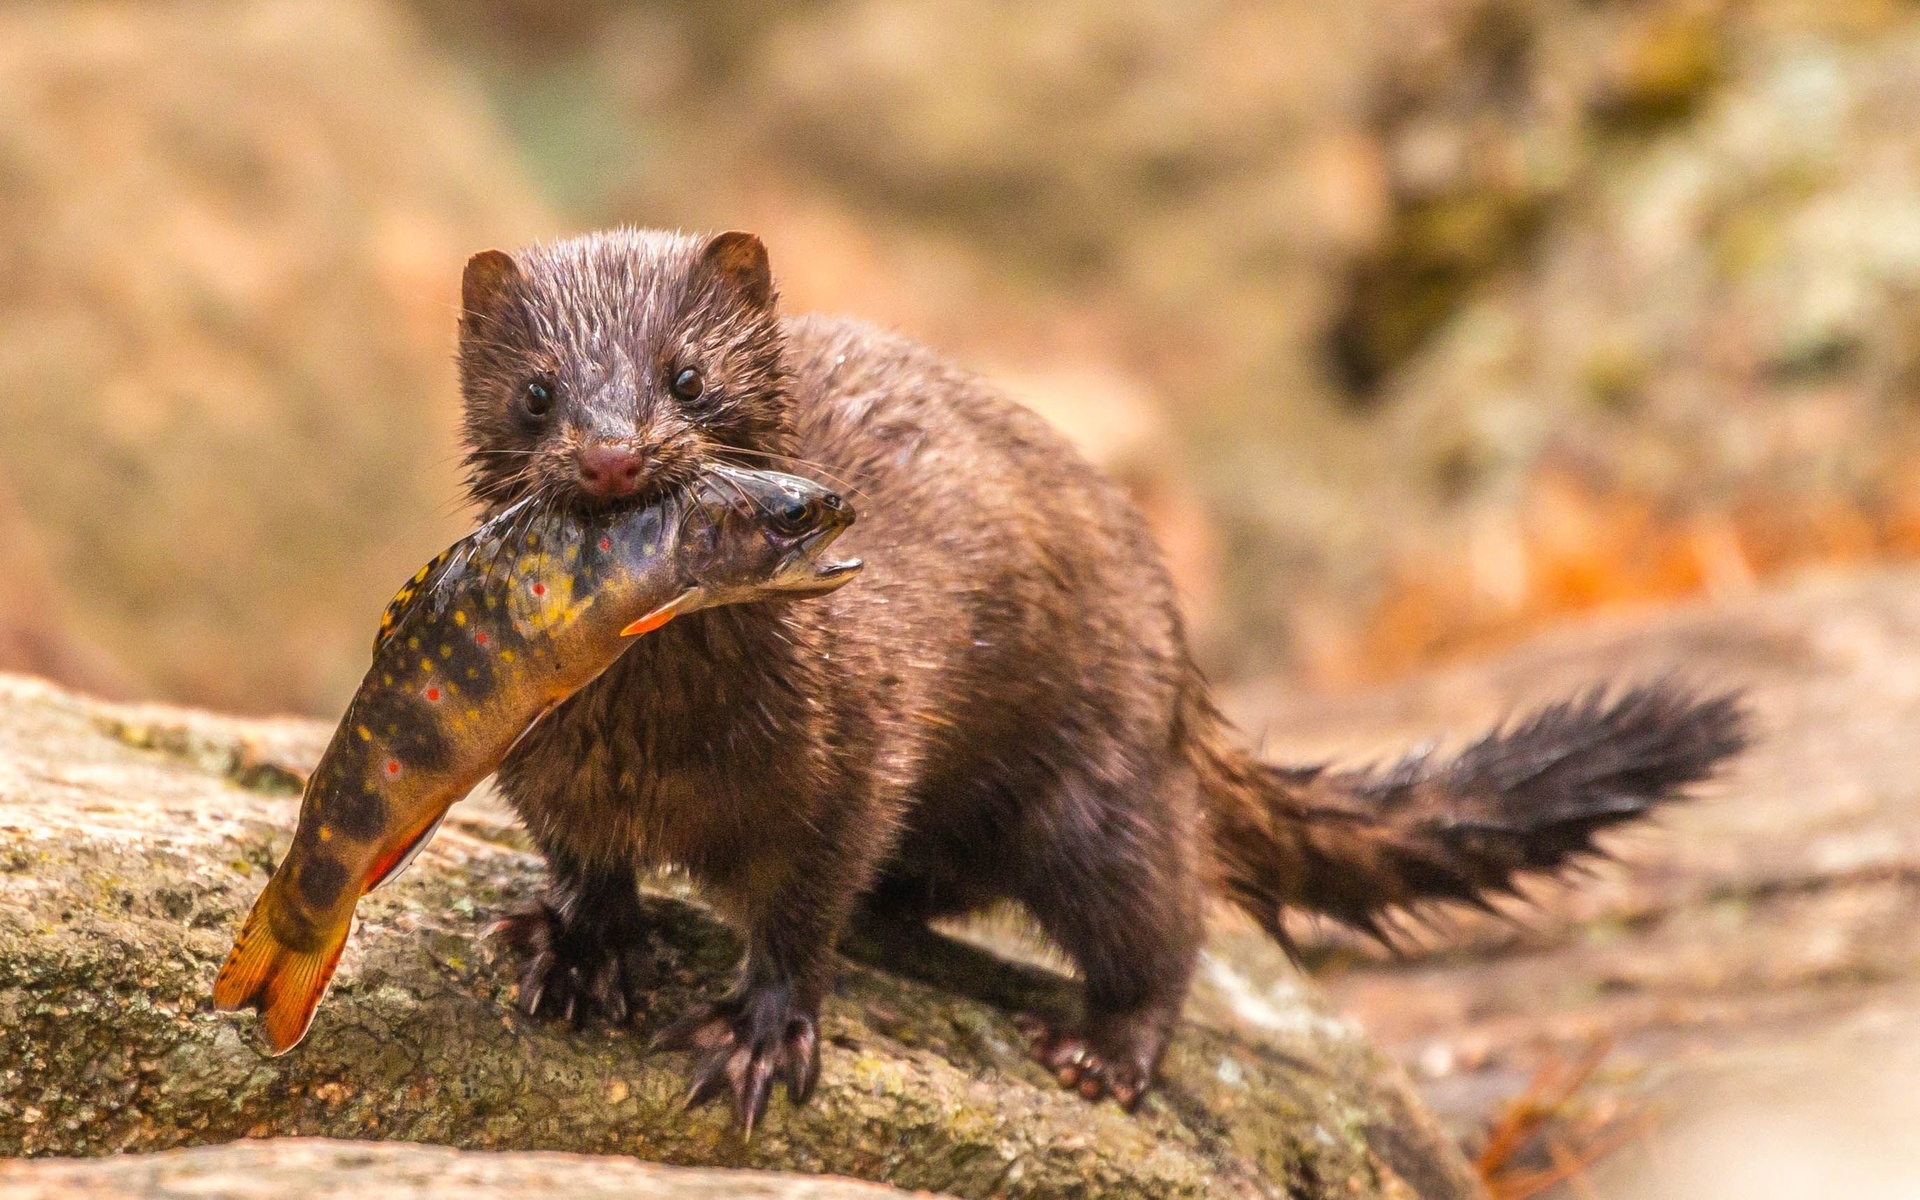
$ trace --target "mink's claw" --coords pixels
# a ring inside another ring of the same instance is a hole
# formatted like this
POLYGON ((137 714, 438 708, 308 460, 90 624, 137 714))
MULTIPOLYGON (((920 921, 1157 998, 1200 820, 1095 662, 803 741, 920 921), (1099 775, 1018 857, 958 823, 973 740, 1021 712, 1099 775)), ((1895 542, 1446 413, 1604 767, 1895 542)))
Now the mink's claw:
POLYGON ((749 1137, 771 1094, 775 1064, 773 1056, 753 1055, 748 1058, 742 1077, 737 1080, 735 1090, 740 1105, 737 1116, 745 1136, 749 1137))
POLYGON ((595 969, 587 992, 610 1022, 617 1024, 626 1023, 631 1013, 631 1007, 624 987, 626 970, 622 956, 609 955, 603 957, 595 969))
POLYGON ((810 1019, 797 1023, 797 1028, 790 1034, 783 1078, 790 1101, 794 1105, 804 1104, 811 1095, 818 1078, 819 1046, 818 1032, 815 1021, 810 1019))
POLYGON ((533 908, 498 920, 485 931, 486 938, 499 941, 518 956, 518 1006, 530 1017, 551 1017, 580 1026, 596 1015, 614 1024, 625 1023, 643 1003, 656 973, 644 937, 616 940, 607 928, 569 924, 559 910, 543 902, 533 908))
POLYGON ((729 1086, 728 1056, 713 1055, 703 1060, 694 1077, 685 1101, 685 1108, 692 1109, 701 1107, 717 1098, 729 1086))
POLYGON ((653 1043, 658 1050, 693 1052, 700 1056, 692 1073, 686 1107, 697 1108, 731 1092, 734 1122, 748 1137, 764 1112, 776 1081, 784 1083, 790 1103, 800 1105, 810 1096, 819 1072, 819 1043, 816 1014, 800 1010, 786 987, 768 984, 701 1008, 662 1032, 653 1043))

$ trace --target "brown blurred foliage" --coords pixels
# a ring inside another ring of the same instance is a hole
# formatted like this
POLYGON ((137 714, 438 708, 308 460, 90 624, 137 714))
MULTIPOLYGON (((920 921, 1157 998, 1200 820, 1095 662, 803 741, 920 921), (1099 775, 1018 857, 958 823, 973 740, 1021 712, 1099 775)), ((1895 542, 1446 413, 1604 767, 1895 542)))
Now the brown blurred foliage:
MULTIPOLYGON (((1920 15, 1893 0, 1365 0, 1339 6, 1302 2, 957 4, 907 0, 684 6, 492 0, 486 22, 457 19, 470 8, 420 0, 439 36, 477 68, 523 140, 593 220, 740 221, 770 228, 797 299, 878 315, 986 368, 1017 375, 1057 360, 1104 363, 1166 412, 1171 430, 1132 471, 1197 489, 1219 540, 1181 569, 1218 672, 1288 667, 1328 682, 1380 675, 1584 610, 1746 584, 1802 565, 1910 553, 1915 313, 1920 15), (593 151, 578 136, 581 110, 605 133, 593 151), (560 90, 571 99, 566 124, 548 120, 560 90)), ((1187 537, 1162 516, 1163 541, 1187 537)))
POLYGON ((393 585, 457 531, 449 354, 458 263, 473 246, 543 231, 543 211, 484 115, 483 101, 434 60, 407 19, 376 3, 247 3, 0 6, 0 461, 69 600, 72 630, 111 654, 148 690, 241 708, 325 708, 353 684, 373 616, 393 585))
MULTIPOLYGON (((1758 485, 1727 503, 1689 508, 1596 482, 1567 467, 1548 463, 1528 479, 1522 503, 1502 512, 1486 512, 1478 525, 1393 565, 1386 587, 1356 639, 1317 665, 1319 678, 1341 680, 1397 675, 1426 662, 1502 645, 1570 613, 1678 600, 1691 595, 1736 596, 1752 591, 1759 581, 1808 567, 1859 568, 1878 560, 1920 558, 1920 492, 1845 497, 1834 493, 1797 495, 1758 485)), ((1903 464, 1900 478, 1920 482, 1920 464, 1903 464)))
POLYGON ((1177 1, 643 0, 264 0, 0 5, 0 459, 65 598, 73 638, 102 647, 148 690, 237 707, 329 709, 363 662, 362 634, 390 583, 459 527, 452 448, 451 303, 461 260, 475 248, 615 222, 757 229, 767 238, 789 307, 854 312, 902 329, 1005 381, 1132 484, 1170 551, 1216 674, 1288 669, 1327 682, 1375 676, 1590 608, 1739 585, 1811 562, 1909 554, 1920 294, 1920 12, 1895 0, 1240 0, 1199 7, 1177 1))
POLYGON ((96 694, 117 698, 128 695, 136 686, 121 668, 67 629, 62 590, 46 566, 37 534, 20 510, 4 479, 0 479, 0 670, 19 671, 67 680, 96 694))

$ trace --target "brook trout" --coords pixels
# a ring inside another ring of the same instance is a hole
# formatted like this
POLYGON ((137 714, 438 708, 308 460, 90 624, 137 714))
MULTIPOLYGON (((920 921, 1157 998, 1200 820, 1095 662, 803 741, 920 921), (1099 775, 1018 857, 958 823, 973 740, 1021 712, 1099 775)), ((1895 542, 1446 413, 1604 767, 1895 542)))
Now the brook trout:
POLYGON ((823 560, 820 552, 853 521, 853 512, 837 495, 809 481, 786 474, 714 467, 688 488, 648 507, 587 517, 545 510, 525 501, 496 516, 426 565, 387 607, 372 663, 305 790, 294 841, 251 911, 213 988, 217 1009, 256 1008, 273 1053, 284 1053, 302 1040, 336 967, 359 897, 397 874, 434 832, 451 805, 494 770, 532 723, 609 667, 634 639, 693 609, 771 598, 824 595, 851 579, 861 562, 823 560))

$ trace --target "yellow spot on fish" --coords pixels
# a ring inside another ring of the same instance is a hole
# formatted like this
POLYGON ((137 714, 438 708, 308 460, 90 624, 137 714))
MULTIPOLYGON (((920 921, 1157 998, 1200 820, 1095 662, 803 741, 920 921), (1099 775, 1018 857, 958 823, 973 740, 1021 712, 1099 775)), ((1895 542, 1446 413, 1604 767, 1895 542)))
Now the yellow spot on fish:
POLYGON ((418 650, 420 647, 420 639, 417 636, 409 638, 408 645, 410 649, 418 650))
POLYGON ((355 727, 358 735, 363 741, 370 741, 372 737, 371 733, 366 726, 360 725, 355 727))
POLYGON ((420 664, 422 671, 431 672, 433 668, 433 665, 431 661, 427 659, 423 659, 420 664))
POLYGON ((466 672, 466 677, 471 680, 477 679, 477 675, 478 673, 476 668, 468 668, 466 672))
POLYGON ((322 842, 326 842, 330 841, 332 837, 332 833, 329 827, 322 825, 318 830, 317 837, 322 842))
POLYGON ((419 569, 413 578, 413 583, 417 585, 425 581, 432 563, 419 569))
POLYGON ((450 658, 452 653, 451 646, 449 645, 443 645, 440 649, 440 654, 442 658, 450 658))
POLYGON ((515 661, 515 655, 513 651, 504 649, 501 653, 502 660, 508 663, 515 661))
POLYGON ((518 561, 519 572, 514 581, 520 585, 509 588, 503 598, 516 631, 523 637, 551 637, 575 623, 594 601, 592 593, 576 594, 572 572, 561 567, 550 555, 528 554, 518 561))
POLYGON ((653 543, 645 543, 642 548, 643 555, 651 555, 655 553, 657 546, 653 543))
POLYGON ((465 626, 467 622, 467 617, 464 611, 460 610, 456 610, 453 616, 453 620, 457 626, 465 626))
POLYGON ((388 686, 394 685, 394 677, 390 674, 383 674, 383 683, 388 686))
POLYGON ((476 721, 480 715, 478 709, 468 709, 466 715, 468 720, 472 721, 476 721))

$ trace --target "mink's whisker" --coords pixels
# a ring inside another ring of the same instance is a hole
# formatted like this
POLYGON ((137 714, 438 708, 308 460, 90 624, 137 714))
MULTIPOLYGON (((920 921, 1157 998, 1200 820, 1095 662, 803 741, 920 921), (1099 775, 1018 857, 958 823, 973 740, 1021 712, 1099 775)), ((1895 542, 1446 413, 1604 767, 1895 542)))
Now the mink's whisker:
MULTIPOLYGON (((786 464, 820 474, 830 484, 849 493, 854 499, 865 499, 867 494, 859 485, 824 464, 795 456, 731 446, 717 447, 713 454, 724 461, 727 455, 754 455, 773 462, 776 466, 786 464)), ((740 464, 750 468, 752 464, 740 464)))

